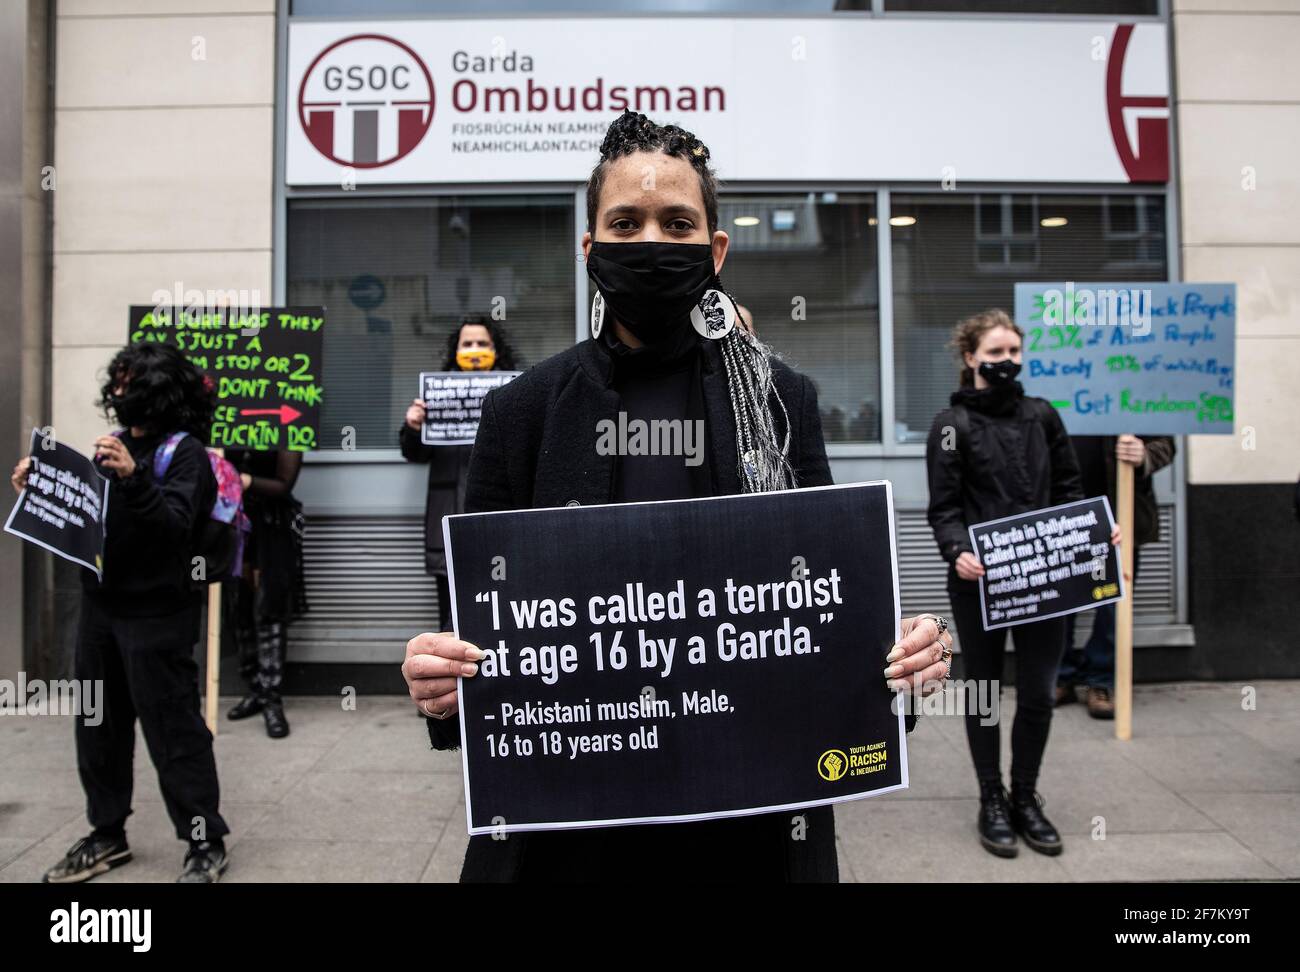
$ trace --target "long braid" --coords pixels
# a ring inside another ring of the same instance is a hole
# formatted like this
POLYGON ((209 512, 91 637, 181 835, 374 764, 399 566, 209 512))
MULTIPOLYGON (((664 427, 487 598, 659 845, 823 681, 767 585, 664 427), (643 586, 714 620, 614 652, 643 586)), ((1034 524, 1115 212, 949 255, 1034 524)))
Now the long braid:
POLYGON ((789 462, 790 422, 784 403, 774 385, 770 348, 749 332, 738 326, 720 341, 732 410, 736 420, 738 469, 743 491, 762 492, 792 488, 795 484, 794 471, 789 462), (774 399, 783 416, 784 436, 779 443, 775 420, 770 403, 774 399))

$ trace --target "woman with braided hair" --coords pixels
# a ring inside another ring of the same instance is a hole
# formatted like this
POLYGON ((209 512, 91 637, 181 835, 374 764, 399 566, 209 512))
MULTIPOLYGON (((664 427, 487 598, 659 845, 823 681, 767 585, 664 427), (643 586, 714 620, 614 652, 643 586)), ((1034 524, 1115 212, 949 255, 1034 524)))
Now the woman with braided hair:
MULTIPOLYGON (((588 185, 583 253, 594 291, 590 337, 486 396, 469 470, 465 510, 473 512, 693 498, 826 485, 832 483, 813 384, 781 362, 737 320, 737 305, 719 278, 730 240, 718 227, 717 182, 706 147, 691 132, 627 111, 610 126, 588 185), (621 413, 631 422, 678 421, 704 431, 699 461, 677 455, 614 455, 600 446, 598 427, 621 413)), ((512 834, 507 841, 478 835, 470 839, 461 881, 625 881, 630 873, 743 881, 836 881, 838 874, 832 810, 822 807, 800 811, 687 823, 512 834)), ((425 633, 409 641, 403 673, 437 750, 460 745, 456 675, 473 676, 481 650, 448 634, 425 633)), ((948 667, 941 657, 952 641, 932 615, 902 620, 903 638, 883 675, 894 688, 938 687, 948 667)))

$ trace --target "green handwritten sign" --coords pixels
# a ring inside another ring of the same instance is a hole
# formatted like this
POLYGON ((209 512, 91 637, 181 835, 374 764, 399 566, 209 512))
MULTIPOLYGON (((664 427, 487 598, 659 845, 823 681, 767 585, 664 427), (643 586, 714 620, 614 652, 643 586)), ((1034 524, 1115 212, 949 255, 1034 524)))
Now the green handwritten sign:
POLYGON ((1017 283, 1015 287, 1015 319, 1024 331, 1021 379, 1027 394, 1045 398, 1057 408, 1069 433, 1077 435, 1160 434, 1232 434, 1234 426, 1236 288, 1232 283, 1065 283, 1017 283))
POLYGON ((277 307, 248 312, 222 308, 206 310, 132 305, 130 309, 129 342, 167 342, 176 346, 213 381, 218 402, 209 445, 216 447, 262 450, 308 451, 317 448, 320 408, 323 398, 321 367, 325 315, 322 307, 277 307))

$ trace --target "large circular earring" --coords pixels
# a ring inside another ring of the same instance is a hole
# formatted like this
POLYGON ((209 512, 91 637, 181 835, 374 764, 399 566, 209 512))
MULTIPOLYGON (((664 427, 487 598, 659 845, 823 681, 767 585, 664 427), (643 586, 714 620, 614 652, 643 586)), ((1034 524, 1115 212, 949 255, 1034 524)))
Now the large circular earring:
POLYGON ((605 303, 602 295, 598 289, 592 299, 590 326, 590 334, 592 338, 598 338, 602 330, 606 313, 605 303))
POLYGON ((698 304, 691 309, 690 318, 694 329, 702 336, 709 339, 722 339, 735 328, 738 316, 738 312, 731 297, 721 290, 709 289, 704 294, 698 304))

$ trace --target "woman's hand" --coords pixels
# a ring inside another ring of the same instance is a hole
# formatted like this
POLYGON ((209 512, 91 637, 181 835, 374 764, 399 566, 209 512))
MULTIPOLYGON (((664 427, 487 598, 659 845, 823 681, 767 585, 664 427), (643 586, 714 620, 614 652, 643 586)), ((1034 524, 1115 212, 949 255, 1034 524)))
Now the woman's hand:
POLYGON ((985 575, 985 570, 974 554, 968 551, 964 551, 960 554, 955 563, 955 568, 959 577, 968 581, 975 581, 985 575))
POLYGON ((1120 546, 1122 539, 1122 534, 1121 529, 1117 524, 1113 528, 1110 538, 1111 545, 1116 547, 1120 546))
POLYGON ((884 671, 888 687, 892 690, 924 696, 939 690, 948 674, 951 656, 952 636, 946 629, 942 633, 934 615, 925 614, 900 620, 901 639, 886 658, 887 666, 884 671), (949 654, 949 661, 944 660, 945 651, 949 654))
POLYGON ((407 409, 405 417, 405 424, 413 430, 420 431, 426 420, 427 410, 425 403, 421 399, 415 398, 407 409))
POLYGON ((470 643, 459 640, 451 633, 423 633, 408 641, 402 672, 412 699, 423 714, 438 719, 448 718, 458 712, 457 677, 471 677, 479 671, 476 662, 485 656, 483 651, 470 643))
POLYGON ((252 476, 247 473, 241 473, 240 476, 241 486, 242 490, 246 491, 250 489, 252 482, 252 476))
POLYGON ((31 457, 29 456, 20 460, 16 465, 11 475, 11 483, 16 493, 20 494, 26 486, 31 463, 31 457))
POLYGON ((1146 458, 1146 448, 1144 442, 1135 435, 1126 434, 1118 437, 1116 444, 1116 459, 1137 466, 1142 466, 1146 458))
POLYGON ((136 470, 136 464, 129 451, 121 439, 115 436, 105 435, 95 440, 95 456, 102 467, 113 471, 121 479, 129 478, 136 470))

